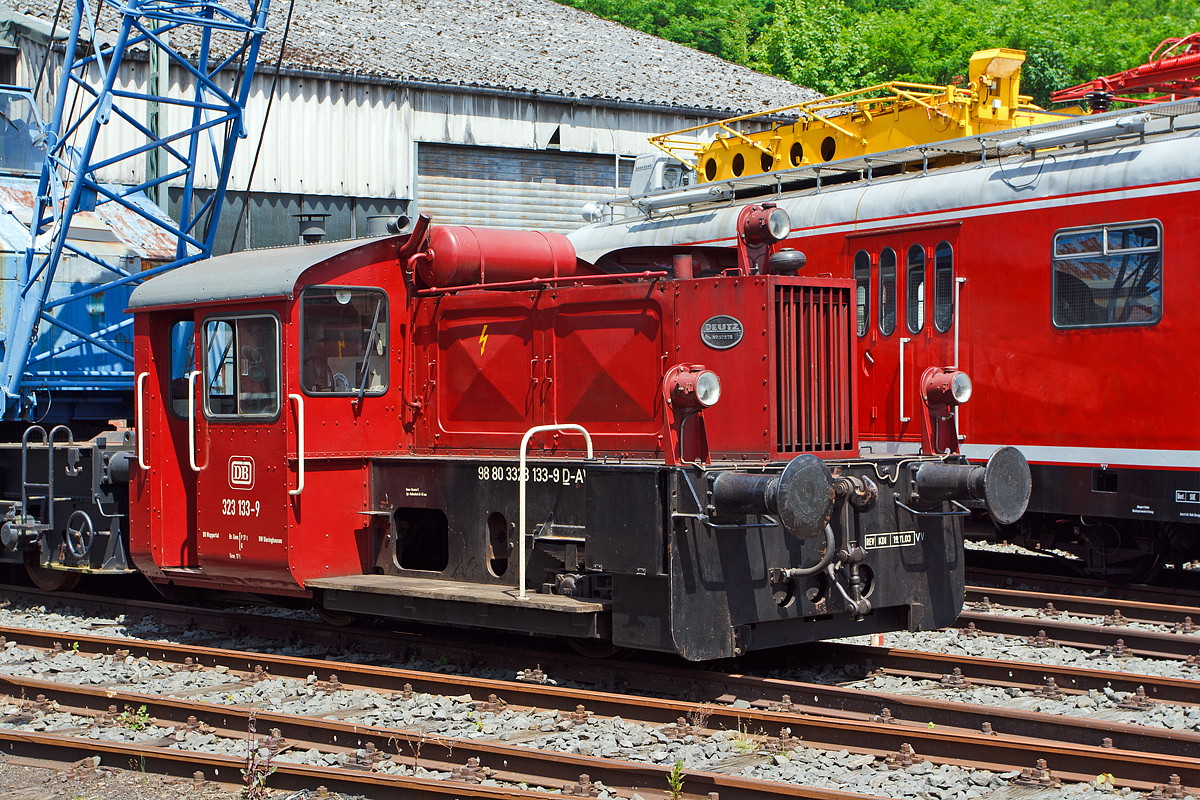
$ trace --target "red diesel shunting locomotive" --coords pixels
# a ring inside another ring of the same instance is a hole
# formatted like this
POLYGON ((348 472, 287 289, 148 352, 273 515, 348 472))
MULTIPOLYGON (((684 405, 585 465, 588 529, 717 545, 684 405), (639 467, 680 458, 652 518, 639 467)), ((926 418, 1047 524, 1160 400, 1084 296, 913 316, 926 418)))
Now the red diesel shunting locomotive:
POLYGON ((962 517, 953 500, 984 499, 998 516, 1015 521, 1028 499, 1028 466, 1015 450, 1002 451, 984 469, 952 456, 861 457, 857 432, 853 281, 769 273, 754 266, 788 230, 786 214, 745 214, 746 244, 727 251, 647 252, 593 267, 561 235, 430 226, 423 217, 412 235, 228 255, 157 277, 134 292, 139 438, 130 488, 132 562, 155 583, 309 597, 325 611, 566 636, 577 642, 679 652, 688 659, 708 659, 814 639, 902 628, 928 630, 953 623, 963 598, 962 517), (675 278, 650 263, 664 258, 675 267, 675 278), (685 278, 718 265, 721 272, 685 278))

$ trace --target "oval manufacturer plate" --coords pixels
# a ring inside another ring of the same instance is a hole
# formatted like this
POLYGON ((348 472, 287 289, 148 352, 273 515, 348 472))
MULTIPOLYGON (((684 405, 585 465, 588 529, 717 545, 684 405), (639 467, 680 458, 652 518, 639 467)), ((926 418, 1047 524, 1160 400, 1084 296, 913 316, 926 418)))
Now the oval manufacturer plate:
POLYGON ((702 324, 700 335, 703 343, 714 349, 722 350, 731 348, 737 345, 743 338, 744 330, 742 323, 736 318, 726 315, 718 315, 710 318, 702 324))

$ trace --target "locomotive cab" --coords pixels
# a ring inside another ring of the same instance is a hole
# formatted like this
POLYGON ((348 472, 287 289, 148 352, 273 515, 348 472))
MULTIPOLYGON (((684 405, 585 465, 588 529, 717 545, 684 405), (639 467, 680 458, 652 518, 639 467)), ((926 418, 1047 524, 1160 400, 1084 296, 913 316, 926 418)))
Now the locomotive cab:
POLYGON ((953 501, 979 498, 1019 517, 1029 472, 1018 453, 984 471, 953 456, 860 456, 855 423, 854 281, 775 274, 661 253, 642 253, 612 272, 578 258, 566 237, 543 233, 429 226, 425 217, 412 235, 234 254, 148 280, 133 296, 139 393, 137 465, 131 482, 132 560, 160 587, 185 586, 308 597, 323 611, 562 636, 584 642, 675 652, 695 661, 853 633, 942 627, 955 621, 963 598, 962 525, 953 501))

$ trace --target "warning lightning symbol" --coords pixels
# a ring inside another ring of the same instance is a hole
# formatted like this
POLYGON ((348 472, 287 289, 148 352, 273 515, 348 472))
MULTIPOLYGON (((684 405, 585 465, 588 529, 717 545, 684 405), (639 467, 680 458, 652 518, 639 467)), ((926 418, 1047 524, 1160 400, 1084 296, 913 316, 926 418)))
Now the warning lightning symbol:
POLYGON ((487 325, 485 324, 482 329, 479 339, 480 347, 480 353, 482 357, 484 350, 486 346, 487 337, 487 325))

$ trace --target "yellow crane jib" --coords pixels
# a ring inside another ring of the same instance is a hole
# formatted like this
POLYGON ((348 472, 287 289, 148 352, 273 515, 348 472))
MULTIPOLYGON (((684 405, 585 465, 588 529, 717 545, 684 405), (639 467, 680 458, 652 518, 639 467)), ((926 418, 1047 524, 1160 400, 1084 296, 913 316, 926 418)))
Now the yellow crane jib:
POLYGON ((1024 51, 997 48, 975 52, 969 61, 969 84, 941 86, 895 81, 801 103, 688 128, 649 138, 653 145, 696 170, 698 183, 769 173, 773 171, 1036 124, 1063 118, 1064 112, 1048 112, 1033 104, 1031 97, 1019 94, 1021 66, 1025 59, 1024 51))

